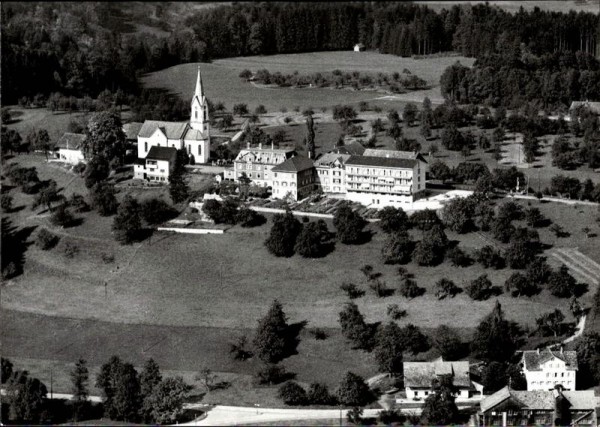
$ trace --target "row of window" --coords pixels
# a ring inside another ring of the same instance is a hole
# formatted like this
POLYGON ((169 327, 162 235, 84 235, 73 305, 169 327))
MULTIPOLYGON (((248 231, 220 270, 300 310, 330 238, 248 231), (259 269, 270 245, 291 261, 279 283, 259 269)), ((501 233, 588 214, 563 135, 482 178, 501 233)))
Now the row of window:
POLYGON ((353 167, 348 168, 348 173, 353 173, 365 175, 374 175, 389 176, 404 177, 408 177, 413 175, 413 171, 409 169, 404 170, 392 169, 388 170, 388 169, 373 168, 353 167))
MULTIPOLYGON (((197 150, 198 157, 202 155, 202 149, 201 145, 198 145, 197 150)), ((146 153, 149 151, 148 147, 148 143, 146 140, 144 143, 144 149, 146 153)), ((192 151, 192 146, 190 145, 188 145, 188 154, 193 154, 192 151)), ((161 145, 159 141, 156 145, 156 146, 160 147, 161 145)), ((173 148, 176 148, 174 143, 170 146, 173 148)), ((169 145, 164 145, 167 146, 169 145)))
MULTIPOLYGON (((575 373, 573 372, 566 372, 567 375, 566 375, 567 377, 571 377, 574 376, 575 373)), ((552 376, 552 373, 548 372, 547 371, 546 376, 547 378, 552 376)), ((565 372, 561 372, 560 375, 561 373, 560 377, 565 377, 565 373, 565 372)), ((558 373, 556 372, 554 372, 554 377, 558 377, 558 373)))

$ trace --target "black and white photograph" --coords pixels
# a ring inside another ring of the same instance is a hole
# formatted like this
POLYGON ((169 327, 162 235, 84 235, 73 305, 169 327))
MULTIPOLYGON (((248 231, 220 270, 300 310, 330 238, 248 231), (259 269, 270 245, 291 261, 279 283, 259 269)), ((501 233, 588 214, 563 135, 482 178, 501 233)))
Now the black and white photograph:
POLYGON ((1 275, 0 287, 1 425, 196 426, 600 426, 600 0, 433 0, 429 1, 1 1, 0 6, 0 163, 1 275))

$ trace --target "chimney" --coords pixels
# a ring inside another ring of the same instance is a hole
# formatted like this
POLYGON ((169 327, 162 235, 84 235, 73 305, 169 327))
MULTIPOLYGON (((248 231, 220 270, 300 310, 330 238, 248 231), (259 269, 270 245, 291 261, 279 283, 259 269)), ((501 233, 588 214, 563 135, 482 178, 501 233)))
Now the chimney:
POLYGON ((259 143, 259 150, 262 150, 262 143, 259 143))
POLYGON ((271 145, 271 150, 274 150, 274 143, 272 140, 271 145))
POLYGON ((248 140, 247 145, 247 149, 250 149, 250 143, 248 140))
POLYGON ((538 347, 537 349, 537 353, 539 356, 540 352, 540 350, 538 347))
POLYGON ((560 353, 563 354, 564 354, 564 345, 561 344, 560 349, 560 353))

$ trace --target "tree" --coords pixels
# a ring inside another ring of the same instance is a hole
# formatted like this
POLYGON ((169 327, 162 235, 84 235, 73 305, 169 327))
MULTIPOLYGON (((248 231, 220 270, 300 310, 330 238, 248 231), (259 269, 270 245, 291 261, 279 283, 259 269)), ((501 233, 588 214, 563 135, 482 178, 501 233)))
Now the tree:
POLYGON ((403 113, 403 121, 406 122, 409 127, 412 126, 413 122, 417 119, 418 110, 415 104, 413 103, 407 103, 404 108, 403 113))
POLYGON ((410 223, 414 226, 420 230, 428 230, 432 228, 435 224, 441 224, 441 221, 437 214, 435 210, 425 209, 413 213, 410 218, 410 223))
POLYGON ((429 171, 431 178, 439 180, 443 182, 452 179, 452 171, 448 165, 439 159, 435 159, 430 166, 429 171))
POLYGON ((421 295, 425 292, 425 288, 420 288, 415 281, 407 277, 401 278, 399 289, 399 293, 406 298, 412 299, 417 297, 421 295))
POLYGON ((37 233, 36 245, 43 250, 47 250, 53 247, 57 244, 59 239, 58 236, 50 232, 47 229, 43 228, 37 233))
POLYGON ((578 383, 579 387, 583 386, 583 387, 600 384, 600 333, 593 331, 588 331, 583 334, 576 347, 579 371, 582 375, 581 378, 585 380, 585 384, 578 383))
POLYGON ((30 377, 28 371, 15 371, 6 383, 5 392, 5 396, 3 399, 3 404, 7 404, 9 408, 9 419, 14 422, 21 424, 41 424, 43 410, 47 394, 47 388, 39 379, 30 377))
POLYGON ((5 193, 0 196, 0 207, 2 211, 7 213, 11 211, 12 210, 13 198, 10 194, 5 193))
POLYGON ((421 422, 425 425, 447 425, 455 423, 458 415, 458 409, 455 403, 455 397, 456 389, 453 384, 452 375, 443 375, 438 379, 434 380, 433 389, 435 390, 426 399, 423 406, 421 416, 421 422))
POLYGON ((539 227, 546 219, 538 208, 534 207, 526 208, 524 214, 528 226, 535 227, 539 227))
POLYGON ((85 167, 84 174, 84 180, 86 188, 91 188, 95 185, 100 183, 107 179, 109 175, 109 165, 107 161, 103 158, 99 157, 92 157, 88 162, 85 167))
POLYGON ((517 346, 517 332, 515 327, 505 319, 500 303, 497 300, 491 313, 483 319, 476 329, 471 345, 473 356, 488 361, 497 361, 502 362, 508 360, 513 356, 517 346))
POLYGON ((231 198, 227 198, 222 202, 215 199, 209 199, 203 203, 202 211, 217 224, 223 223, 231 225, 235 225, 237 221, 238 209, 238 202, 231 198))
POLYGON ((318 383, 311 383, 308 390, 307 395, 307 399, 308 403, 315 405, 332 405, 335 401, 335 397, 331 395, 326 384, 318 383))
POLYGON ((176 204, 184 202, 188 199, 190 191, 185 175, 185 166, 189 159, 187 154, 184 149, 177 150, 177 155, 174 169, 169 178, 169 191, 172 201, 176 204))
POLYGON ((405 211, 401 208, 397 208, 389 206, 386 206, 378 212, 378 217, 380 220, 379 225, 385 233, 390 233, 401 230, 407 230, 410 226, 409 220, 407 215, 405 211))
POLYGON ((233 114, 239 116, 247 115, 249 113, 248 109, 247 104, 241 103, 237 103, 239 104, 234 104, 233 109, 233 114))
POLYGON ((555 337, 561 335, 564 327, 563 322, 565 318, 564 314, 558 309, 556 309, 553 311, 542 315, 536 319, 536 323, 539 333, 543 336, 547 336, 552 335, 555 337))
POLYGON ((465 139, 462 133, 453 125, 446 127, 442 130, 441 141, 442 145, 447 149, 453 151, 460 151, 465 145, 465 139))
POLYGON ((374 353, 378 366, 379 371, 383 373, 388 373, 396 375, 402 372, 403 353, 404 349, 402 345, 402 332, 396 323, 391 322, 379 328, 376 334, 375 339, 374 353))
POLYGON ((568 268, 564 264, 559 267, 559 270, 552 271, 549 275, 548 286, 552 295, 556 296, 560 298, 568 298, 574 295, 575 290, 577 283, 576 279, 570 275, 568 268))
POLYGON ((363 419, 362 417, 363 413, 363 409, 357 406, 353 407, 347 411, 346 418, 349 423, 357 425, 362 425, 363 423, 363 419))
POLYGON ((5 384, 11 377, 13 373, 13 365, 11 361, 9 359, 2 357, 1 359, 0 357, 1 363, 1 369, 0 382, 1 384, 5 384))
POLYGON ((145 363, 142 371, 140 375, 140 393, 143 401, 140 412, 145 422, 152 422, 153 420, 152 414, 153 406, 152 396, 154 389, 162 382, 162 376, 158 364, 150 357, 145 363))
POLYGON ((511 244, 505 249, 504 256, 509 266, 514 269, 522 269, 529 265, 531 261, 535 256, 534 244, 531 242, 518 239, 512 239, 511 244))
POLYGON ((36 196, 32 207, 35 208, 41 205, 45 206, 51 213, 52 210, 52 203, 59 200, 63 197, 59 195, 56 181, 51 179, 41 188, 39 192, 36 196))
POLYGON ((236 217, 236 222, 240 224, 242 227, 246 228, 258 226, 263 224, 266 222, 266 218, 261 214, 256 211, 246 207, 242 206, 238 211, 236 217))
POLYGON ((449 296, 449 297, 453 298, 457 294, 463 290, 455 284, 452 280, 446 278, 442 278, 436 282, 435 287, 435 296, 440 300, 445 298, 449 296))
POLYGON ((441 325, 434 331, 433 338, 433 345, 440 353, 443 358, 447 360, 458 360, 462 355, 464 345, 455 330, 445 325, 441 325))
POLYGON ((316 159, 315 150, 315 140, 314 121, 312 115, 307 115, 306 119, 307 131, 307 136, 306 138, 307 142, 307 146, 308 158, 312 159, 316 159))
POLYGON ((186 396, 194 388, 185 382, 181 376, 171 377, 162 380, 153 388, 148 400, 147 406, 150 408, 150 417, 154 422, 160 425, 175 424, 184 412, 183 404, 186 396))
POLYGON ((352 343, 354 348, 369 349, 372 345, 372 334, 370 328, 366 323, 363 316, 358 309, 357 305, 352 302, 347 302, 339 315, 339 321, 344 337, 352 343))
POLYGON ((3 130, 2 135, 2 152, 9 151, 13 154, 20 151, 22 142, 22 138, 20 134, 14 129, 10 129, 6 131, 3 130))
POLYGON ((45 155, 47 162, 48 160, 48 152, 53 148, 51 143, 49 134, 46 129, 41 129, 37 130, 33 130, 27 135, 26 139, 26 143, 34 149, 34 150, 43 151, 45 155))
POLYGON ((147 224, 154 225, 160 224, 176 216, 177 212, 175 209, 162 199, 154 198, 146 199, 141 202, 141 214, 144 220, 147 224))
POLYGON ((108 164, 113 164, 114 160, 118 164, 122 164, 125 153, 125 136, 120 116, 117 112, 107 111, 96 113, 89 120, 85 133, 86 137, 82 144, 82 150, 85 158, 89 160, 96 157, 102 159, 108 164))
POLYGON ((129 363, 125 363, 117 356, 112 356, 106 364, 102 365, 99 373, 96 378, 96 386, 102 390, 103 398, 103 404, 105 415, 112 420, 131 422, 136 421, 138 417, 138 411, 140 407, 140 385, 137 373, 133 366, 129 363))
POLYGON ((362 239, 363 230, 367 223, 365 219, 360 214, 355 211, 346 203, 343 203, 337 210, 333 219, 333 223, 336 228, 337 232, 336 234, 339 241, 345 244, 354 244, 359 243, 362 239))
POLYGON ((526 296, 532 296, 540 292, 540 290, 536 283, 531 281, 528 277, 520 273, 516 272, 511 275, 505 282, 505 291, 510 292, 513 297, 526 296))
POLYGON ((342 123, 345 128, 351 120, 355 119, 357 115, 356 110, 352 106, 348 105, 335 105, 333 108, 333 118, 334 120, 342 123))
POLYGON ((450 229, 460 234, 468 232, 474 229, 474 223, 473 219, 474 215, 474 204, 472 198, 454 198, 445 204, 441 212, 444 223, 450 229))
POLYGON ((288 330, 287 317, 283 311, 281 303, 274 299, 267 314, 263 318, 259 320, 255 335, 253 342, 257 350, 257 353, 260 359, 269 363, 275 363, 283 358, 285 354, 287 345, 287 336, 288 330))
POLYGON ((470 282, 470 284, 466 286, 465 291, 472 299, 477 300, 486 300, 492 295, 494 288, 493 290, 492 282, 488 279, 487 274, 484 274, 470 282))
POLYGON ((117 213, 113 221, 112 229, 116 240, 122 244, 128 244, 138 239, 141 235, 142 229, 141 212, 141 208, 137 200, 128 195, 127 194, 117 209, 117 213))
POLYGON ((320 222, 310 222, 304 225, 299 235, 298 235, 294 249, 297 253, 306 258, 316 258, 324 255, 326 241, 328 240, 329 236, 326 223, 320 219, 320 222))
POLYGON ((400 231, 394 232, 388 235, 382 249, 383 260, 385 264, 403 264, 409 262, 413 250, 414 244, 408 233, 401 229, 400 231))
POLYGON ((52 214, 50 218, 51 223, 54 225, 65 227, 72 225, 75 219, 67 207, 68 206, 64 203, 59 205, 52 214))
POLYGON ((284 404, 292 406, 297 406, 304 405, 308 402, 306 392, 303 387, 294 381, 287 381, 279 388, 278 392, 278 396, 283 400, 284 404))
POLYGON ((284 214, 275 214, 273 217, 273 224, 270 233, 265 242, 265 245, 271 254, 280 257, 289 257, 293 255, 296 242, 296 240, 302 229, 302 224, 294 217, 292 213, 288 211, 284 214))
POLYGON ((348 371, 340 383, 337 390, 337 397, 340 404, 346 406, 363 406, 369 403, 372 399, 372 394, 367 384, 362 377, 352 372, 348 371))
POLYGON ((84 197, 82 195, 75 193, 73 193, 68 201, 68 205, 76 212, 80 213, 89 211, 91 209, 90 208, 84 197))
POLYGON ((118 203, 115 196, 115 190, 114 185, 101 182, 93 186, 90 193, 91 197, 92 205, 98 212, 102 216, 108 216, 114 214, 117 210, 118 203))
POLYGON ((75 421, 79 420, 83 414, 83 410, 88 401, 89 391, 88 387, 89 379, 89 372, 87 366, 87 362, 83 359, 80 358, 77 362, 74 369, 72 370, 70 374, 72 385, 72 392, 73 412, 75 421))

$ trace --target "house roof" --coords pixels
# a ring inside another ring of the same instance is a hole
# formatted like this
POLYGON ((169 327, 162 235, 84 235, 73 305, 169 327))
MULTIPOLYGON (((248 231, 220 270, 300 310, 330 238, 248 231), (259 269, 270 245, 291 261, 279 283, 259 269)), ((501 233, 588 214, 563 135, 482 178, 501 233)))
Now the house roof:
POLYGON ((168 147, 152 146, 147 154, 146 159, 155 160, 160 160, 169 161, 176 156, 177 150, 173 147, 168 147))
POLYGON ((571 104, 569 109, 570 111, 582 106, 587 108, 592 112, 600 115, 600 102, 578 101, 573 101, 571 104))
POLYGON ((353 155, 346 161, 346 165, 372 166, 379 167, 388 167, 406 169, 412 169, 417 162, 417 160, 413 159, 391 158, 382 157, 366 156, 359 156, 353 155))
POLYGON ((209 135, 208 131, 204 132, 195 129, 189 128, 188 129, 184 136, 184 140, 190 141, 198 141, 205 140, 209 138, 209 135))
POLYGON ((346 145, 334 148, 331 152, 333 153, 342 154, 357 155, 361 155, 365 152, 365 148, 359 141, 353 141, 346 145))
POLYGON ((80 149, 82 144, 86 137, 85 134, 66 132, 60 138, 57 142, 55 146, 58 149, 68 149, 75 150, 80 149))
MULTIPOLYGON (((510 398, 521 404, 524 409, 537 410, 553 410, 558 393, 556 390, 536 390, 532 391, 520 390, 513 390, 507 386, 482 400, 480 406, 482 412, 487 412, 500 404, 510 398)), ((590 410, 595 409, 598 405, 597 399, 593 390, 579 390, 577 391, 562 391, 562 394, 570 404, 569 407, 572 410, 590 410)))
POLYGON ((288 159, 284 162, 270 169, 274 172, 299 172, 308 169, 313 168, 314 165, 312 160, 306 157, 298 155, 288 159))
POLYGON ((137 137, 142 127, 143 123, 139 122, 132 122, 128 123, 123 124, 123 130, 125 134, 127 140, 133 140, 137 139, 137 137))
POLYGON ((441 358, 434 361, 428 362, 403 362, 404 376, 404 382, 406 387, 419 388, 430 388, 433 380, 442 375, 453 375, 453 384, 457 387, 471 387, 468 361, 443 361, 441 358))
POLYGON ((535 350, 523 351, 523 358, 524 368, 529 371, 541 371, 541 365, 546 362, 555 358, 564 361, 568 370, 578 370, 577 354, 576 351, 553 351, 547 348, 539 351, 535 350))
POLYGON ((321 167, 325 166, 327 167, 333 164, 337 159, 343 164, 351 156, 348 154, 340 154, 332 152, 328 152, 314 161, 316 167, 322 166, 321 167))
POLYGON ((139 131, 138 136, 141 137, 148 138, 152 136, 158 127, 165 134, 168 139, 182 139, 186 130, 188 126, 188 122, 166 122, 162 121, 146 120, 143 124, 139 131))
POLYGON ((379 157, 391 158, 406 159, 420 160, 427 163, 423 156, 418 152, 407 151, 389 150, 370 149, 366 149, 363 154, 364 156, 379 157))
POLYGON ((237 162, 245 162, 250 159, 253 162, 264 164, 269 164, 274 165, 282 163, 288 158, 295 154, 294 149, 271 149, 250 148, 241 150, 235 160, 237 162))

